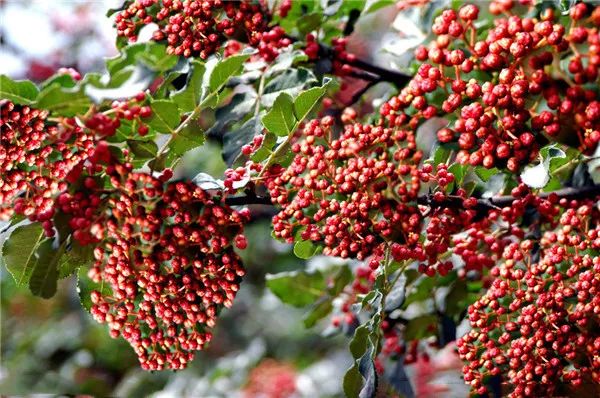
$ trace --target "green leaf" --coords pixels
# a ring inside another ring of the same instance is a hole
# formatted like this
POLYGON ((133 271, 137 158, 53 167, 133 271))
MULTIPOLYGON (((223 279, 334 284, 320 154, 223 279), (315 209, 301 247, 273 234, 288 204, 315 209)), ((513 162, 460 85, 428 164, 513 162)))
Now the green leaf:
POLYGON ((75 241, 74 241, 70 250, 66 250, 60 260, 58 268, 59 268, 59 278, 65 278, 77 272, 79 268, 88 266, 93 263, 94 259, 93 254, 93 250, 90 245, 82 246, 75 241))
POLYGON ((151 128, 163 134, 173 134, 175 128, 180 124, 180 115, 178 106, 174 102, 167 100, 156 100, 151 103, 152 114, 149 118, 144 120, 148 125, 151 128))
POLYGON ((448 171, 454 175, 455 179, 455 183, 458 185, 462 184, 464 178, 466 173, 466 166, 459 163, 453 163, 448 169, 448 171))
POLYGON ((194 118, 174 136, 168 146, 167 161, 166 167, 170 167, 173 162, 187 152, 204 144, 205 140, 205 137, 203 132, 199 125, 198 119, 194 118))
POLYGON ((71 75, 67 73, 57 73, 52 76, 40 84, 42 88, 44 88, 52 85, 53 84, 57 84, 63 87, 68 88, 72 88, 76 86, 77 82, 73 79, 71 75))
POLYGON ((156 78, 156 73, 141 65, 136 66, 130 65, 122 69, 117 70, 109 76, 108 83, 103 79, 99 79, 95 77, 90 79, 84 78, 82 84, 85 89, 85 94, 91 98, 94 102, 99 103, 106 100, 117 99, 126 99, 134 96, 148 88, 156 78))
POLYGON ((172 94, 171 98, 179 107, 184 113, 193 111, 196 106, 200 103, 202 92, 202 82, 205 71, 205 64, 195 60, 191 62, 192 71, 189 74, 186 84, 182 89, 172 94))
POLYGON ((38 247, 36 254, 37 258, 29 280, 29 287, 31 292, 35 295, 44 298, 50 298, 57 292, 57 281, 59 276, 58 265, 60 259, 65 250, 65 242, 57 250, 53 246, 53 240, 48 239, 42 242, 38 247))
POLYGON ((91 300, 91 295, 92 291, 98 291, 104 296, 112 296, 112 290, 109 285, 103 281, 99 283, 96 283, 89 278, 87 274, 88 273, 88 269, 84 267, 80 267, 78 274, 78 281, 77 288, 80 301, 83 307, 89 312, 93 304, 91 300))
POLYGON ((217 63, 211 71, 209 79, 209 89, 211 92, 215 92, 221 89, 221 88, 231 77, 240 73, 244 62, 251 56, 248 54, 237 55, 231 56, 217 63))
POLYGON ((361 308, 374 305, 377 306, 379 305, 378 301, 380 300, 382 296, 381 292, 377 289, 375 289, 364 295, 360 301, 360 304, 361 308))
POLYGON ((293 251, 295 255, 299 258, 304 259, 308 259, 314 256, 318 250, 318 246, 313 243, 312 241, 308 240, 300 240, 295 243, 293 251))
POLYGON ((174 68, 178 61, 178 56, 168 54, 166 50, 166 45, 153 42, 146 43, 145 51, 139 53, 136 59, 149 68, 155 71, 164 72, 174 68))
POLYGON ((384 308, 386 312, 390 312, 397 309, 401 307, 406 297, 406 280, 407 280, 405 275, 401 275, 397 282, 391 288, 385 298, 384 308))
POLYGON ((410 304, 414 302, 423 301, 432 297, 432 290, 435 285, 436 279, 428 277, 419 277, 407 291, 406 299, 403 304, 403 308, 405 308, 410 304))
POLYGON ((314 326, 317 322, 325 317, 330 314, 333 308, 332 302, 332 298, 328 297, 324 297, 316 303, 309 312, 303 318, 304 324, 306 328, 310 328, 314 326))
POLYGON ((496 167, 489 169, 482 166, 478 166, 473 170, 475 170, 475 174, 484 182, 485 182, 489 181, 491 177, 499 173, 500 172, 496 167))
POLYGON ((229 131, 223 136, 223 157, 228 166, 233 165, 241 153, 241 148, 252 141, 255 136, 261 134, 262 128, 259 117, 253 117, 243 124, 240 128, 229 131))
POLYGON ((147 48, 147 43, 135 43, 127 46, 120 51, 119 55, 112 58, 106 60, 106 67, 110 75, 129 66, 135 65, 137 57, 141 54, 145 52, 147 48))
POLYGON ((156 156, 158 149, 157 145, 154 141, 148 140, 143 141, 141 140, 134 140, 128 139, 127 143, 132 152, 136 158, 145 160, 153 158, 156 156))
POLYGON ((463 181, 467 171, 467 166, 459 163, 454 163, 448 168, 448 172, 452 173, 454 176, 454 181, 446 186, 446 191, 449 193, 453 191, 456 186, 462 186, 463 181))
POLYGON ((28 282, 37 261, 36 250, 44 238, 44 232, 40 223, 33 223, 16 228, 5 242, 2 251, 3 260, 8 270, 12 275, 17 285, 22 286, 28 282))
POLYGON ((229 125, 244 120, 254 110, 257 99, 257 94, 253 91, 250 92, 236 93, 228 104, 218 108, 215 112, 215 124, 206 132, 210 136, 219 136, 223 134, 226 134, 225 131, 229 125))
POLYGON ((368 340, 370 332, 368 324, 364 324, 356 328, 352 340, 350 341, 349 348, 353 358, 357 359, 361 357, 366 351, 368 347, 369 340, 368 340))
POLYGON ((329 293, 334 297, 340 294, 343 290, 353 279, 353 275, 348 265, 344 264, 346 265, 341 266, 338 271, 335 275, 333 279, 334 285, 329 289, 329 293))
POLYGON ((294 50, 281 52, 266 72, 266 76, 269 77, 276 74, 290 70, 292 66, 299 62, 308 61, 308 57, 304 51, 296 49, 292 49, 294 50))
POLYGON ((11 79, 5 75, 0 75, 0 98, 9 100, 17 104, 24 105, 30 105, 34 103, 39 91, 35 84, 27 80, 16 81, 11 79))
POLYGON ((295 96, 302 92, 303 89, 317 83, 317 80, 313 73, 307 69, 303 68, 291 68, 272 79, 269 83, 265 85, 261 99, 261 104, 268 107, 272 106, 281 93, 286 93, 292 96, 295 96))
POLYGON ((313 13, 307 14, 299 18, 296 23, 298 29, 302 36, 304 36, 309 33, 319 28, 323 20, 323 14, 319 12, 315 12, 313 13))
POLYGON ((408 342, 409 341, 420 339, 433 333, 429 330, 431 325, 436 325, 438 321, 437 316, 431 315, 424 315, 411 319, 408 323, 404 332, 404 340, 408 342))
POLYGON ((294 109, 295 115, 297 120, 301 121, 305 119, 320 99, 322 98, 326 91, 326 87, 329 82, 330 81, 326 81, 323 86, 319 87, 315 87, 303 92, 295 99, 294 104, 294 109))
POLYGON ((252 153, 251 159, 255 162, 261 162, 267 159, 272 152, 272 147, 276 144, 277 138, 275 135, 268 131, 264 136, 262 144, 260 148, 253 154, 252 153))
POLYGON ((444 163, 448 160, 452 151, 449 147, 443 145, 439 145, 435 150, 433 159, 433 163, 436 167, 439 164, 444 163))
POLYGON ((57 83, 53 83, 53 84, 45 88, 39 93, 36 106, 41 109, 45 109, 62 116, 72 117, 73 116, 86 113, 91 105, 91 102, 88 96, 82 91, 81 87, 66 88, 57 83))
POLYGON ((358 398, 363 384, 363 379, 361 375, 357 365, 355 364, 348 370, 344 376, 343 383, 344 394, 349 398, 358 398))
POLYGON ((367 0, 365 5, 364 8, 363 14, 368 14, 376 11, 380 9, 394 4, 394 0, 367 0))
POLYGON ((263 125, 271 132, 279 136, 287 136, 295 130, 296 120, 294 113, 294 106, 292 98, 288 93, 281 93, 276 99, 272 109, 262 118, 263 125))
POLYGON ((354 364, 345 374, 343 383, 344 391, 347 397, 372 396, 370 393, 374 391, 376 381, 373 377, 373 372, 369 371, 373 360, 372 356, 374 349, 373 343, 371 342, 370 337, 377 339, 376 334, 375 319, 371 318, 369 322, 358 327, 355 331, 349 346, 350 351, 354 359, 354 364))
POLYGON ((451 317, 458 316, 467 306, 465 302, 468 293, 467 289, 467 285, 465 281, 458 278, 455 283, 451 287, 448 293, 445 298, 445 309, 444 313, 451 317))
POLYGON ((325 279, 321 272, 309 273, 297 271, 285 272, 277 274, 268 274, 266 277, 266 285, 271 291, 285 303, 298 307, 302 307, 311 304, 322 295, 326 287, 325 279))
POLYGON ((533 188, 546 188, 546 190, 553 190, 559 188, 561 183, 557 175, 557 171, 580 154, 575 150, 567 151, 567 153, 556 144, 551 144, 540 149, 541 162, 537 165, 527 167, 521 174, 521 178, 524 183, 533 188), (552 186, 548 187, 549 182, 552 182, 552 186))
POLYGON ((362 387, 363 381, 362 375, 360 373, 357 365, 353 365, 346 373, 344 376, 343 383, 344 394, 349 398, 358 398, 362 387))

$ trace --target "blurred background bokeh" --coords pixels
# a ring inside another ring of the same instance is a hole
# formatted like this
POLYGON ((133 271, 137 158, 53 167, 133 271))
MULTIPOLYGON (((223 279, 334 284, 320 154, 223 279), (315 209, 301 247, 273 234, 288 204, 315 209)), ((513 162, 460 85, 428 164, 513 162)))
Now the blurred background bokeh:
MULTIPOLYGON (((290 247, 271 239, 268 210, 257 209, 257 221, 248 226, 249 247, 243 254, 248 273, 232 308, 223 312, 208 350, 199 353, 186 371, 150 373, 141 370, 132 349, 121 339, 114 340, 109 337, 106 326, 97 324, 80 305, 74 277, 61 280, 58 295, 48 301, 34 296, 25 288, 17 288, 3 266, 0 270, 1 330, 0 395, 57 394, 132 397, 241 397, 248 398, 333 397, 342 396, 342 378, 351 361, 345 336, 321 337, 327 321, 313 329, 306 330, 301 319, 305 311, 284 305, 264 288, 265 274, 310 267, 330 267, 335 260, 318 257, 307 263, 294 257, 290 247)), ((0 0, 0 72, 11 77, 43 81, 61 67, 71 67, 82 73, 103 71, 104 59, 116 54, 112 21, 104 15, 109 8, 119 6, 121 0, 0 0)), ((359 25, 348 47, 360 56, 387 67, 404 66, 410 58, 407 51, 422 41, 425 35, 410 15, 402 14, 393 6, 373 15, 359 25)), ((217 145, 206 145, 188 156, 194 169, 220 176, 225 168, 217 145)), ((433 376, 429 368, 408 367, 407 372, 425 377, 425 385, 433 376)), ((372 89, 373 98, 389 95, 390 89, 384 86, 372 89)), ((451 393, 446 389, 447 396, 465 396, 455 390, 451 393)), ((440 391, 433 389, 426 392, 434 395, 440 391)), ((454 383, 460 388, 460 380, 454 379, 454 383)))

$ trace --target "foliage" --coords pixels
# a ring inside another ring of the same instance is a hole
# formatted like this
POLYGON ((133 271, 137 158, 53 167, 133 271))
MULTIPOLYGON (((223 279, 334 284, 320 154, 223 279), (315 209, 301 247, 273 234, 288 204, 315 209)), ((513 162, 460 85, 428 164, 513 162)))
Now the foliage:
MULTIPOLYGON (((426 1, 400 2, 395 7, 422 10, 432 33, 425 44, 416 48, 411 75, 374 65, 345 49, 355 24, 391 1, 327 1, 225 2, 128 0, 114 13, 120 54, 106 61, 105 75, 63 69, 39 85, 1 75, 0 218, 8 222, 0 234, 2 261, 17 283, 46 299, 60 292, 59 279, 77 273, 80 301, 97 322, 107 324, 111 337, 128 340, 144 370, 183 369, 211 339, 222 309, 231 308, 244 277, 251 278, 255 261, 245 259, 257 237, 247 232, 257 219, 270 215, 273 237, 293 245, 293 255, 304 261, 319 255, 343 258, 347 263, 309 270, 301 265, 264 277, 267 288, 284 303, 307 310, 302 321, 309 329, 328 317, 325 335, 348 335, 351 360, 340 386, 348 397, 373 397, 379 394, 418 395, 422 386, 409 384, 403 366, 428 360, 430 352, 455 343, 464 365, 462 377, 476 395, 532 396, 597 392, 600 379, 597 291, 600 287, 598 179, 594 161, 600 139, 600 6, 577 2, 492 2, 485 6, 453 4, 443 11, 426 1), (217 142, 228 168, 221 174, 185 161, 217 142), (157 25, 150 41, 136 44, 141 28, 157 25), (372 87, 386 81, 395 91, 384 99, 372 87), (366 94, 375 95, 377 110, 359 105, 366 94), (464 336, 456 333, 460 323, 471 328, 464 336), (359 80, 363 84, 348 94, 348 87, 359 80)), ((284 391, 295 392, 292 367, 268 362, 258 367, 284 391)), ((252 372, 247 391, 262 388, 252 372)))

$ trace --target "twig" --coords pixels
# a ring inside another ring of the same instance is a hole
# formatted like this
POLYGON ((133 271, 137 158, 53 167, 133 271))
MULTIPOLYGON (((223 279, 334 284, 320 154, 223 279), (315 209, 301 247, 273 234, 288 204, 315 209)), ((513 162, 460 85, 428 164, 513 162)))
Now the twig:
MULTIPOLYGON (((551 192, 544 192, 537 194, 537 197, 546 198, 554 194, 560 198, 571 199, 577 199, 593 197, 600 194, 600 185, 595 185, 578 188, 571 187, 551 192)), ((450 208, 463 208, 463 203, 464 199, 458 196, 452 195, 447 196, 441 201, 436 201, 431 193, 427 195, 421 196, 417 199, 417 203, 431 207, 450 208)), ((505 207, 510 206, 515 199, 513 196, 508 195, 489 198, 483 198, 477 199, 477 204, 474 209, 481 210, 486 210, 499 209, 505 207)))
POLYGON ((258 196, 250 194, 245 196, 233 196, 225 198, 225 203, 231 206, 254 205, 258 204, 261 205, 272 205, 271 197, 265 196, 258 196))
MULTIPOLYGON (((537 197, 546 198, 553 194, 557 195, 559 198, 572 199, 578 199, 594 197, 600 194, 600 185, 595 185, 578 188, 571 187, 551 192, 544 192, 537 194, 537 197)), ((441 208, 455 208, 459 209, 463 208, 463 198, 455 195, 446 196, 442 201, 436 201, 431 193, 417 198, 418 204, 441 208)), ((485 210, 500 209, 504 207, 510 206, 515 199, 513 196, 508 195, 489 198, 483 198, 477 199, 476 209, 485 210)), ((272 205, 271 198, 267 196, 258 196, 250 193, 244 196, 234 196, 225 198, 225 202, 230 205, 248 205, 255 204, 272 205)))

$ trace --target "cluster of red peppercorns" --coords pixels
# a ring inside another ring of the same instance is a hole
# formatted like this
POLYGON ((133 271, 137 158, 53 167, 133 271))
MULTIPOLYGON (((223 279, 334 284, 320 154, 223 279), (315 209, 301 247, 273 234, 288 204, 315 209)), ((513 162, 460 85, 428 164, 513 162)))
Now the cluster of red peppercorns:
POLYGON ((353 69, 352 64, 356 59, 356 55, 347 51, 347 47, 348 39, 344 37, 332 39, 332 49, 334 53, 332 69, 334 74, 341 76, 348 75, 353 69))
POLYGON ((0 105, 0 127, 2 132, 0 136, 0 171, 2 175, 0 182, 0 219, 7 219, 14 213, 27 216, 31 221, 41 222, 47 236, 54 236, 53 220, 56 195, 67 188, 66 180, 69 174, 94 152, 94 139, 87 131, 76 125, 74 121, 65 119, 62 123, 56 124, 47 121, 47 112, 25 106, 16 105, 9 101, 2 101, 0 105))
POLYGON ((193 352, 202 348, 211 338, 211 329, 221 308, 231 306, 241 279, 245 272, 239 257, 233 250, 234 245, 245 247, 242 225, 250 219, 248 210, 236 211, 221 203, 221 198, 188 182, 164 182, 171 174, 157 178, 144 173, 126 173, 122 176, 115 172, 110 179, 115 191, 109 196, 101 219, 91 225, 90 234, 102 244, 94 250, 96 260, 88 275, 96 283, 103 282, 110 287, 110 293, 92 292, 92 313, 96 321, 109 324, 111 337, 124 337, 135 350, 144 369, 157 370, 166 368, 181 369, 193 358, 193 352))
POLYGON ((269 30, 256 34, 256 38, 259 40, 256 46, 258 50, 258 56, 268 62, 271 62, 276 59, 280 52, 280 49, 290 46, 292 43, 291 39, 287 36, 285 31, 280 26, 276 26, 269 30))
POLYGON ((421 183, 417 166, 421 161, 422 153, 416 149, 413 132, 369 125, 353 124, 346 125, 339 139, 333 139, 333 118, 326 117, 306 123, 299 139, 292 143, 291 150, 296 155, 291 165, 286 168, 277 165, 266 171, 265 178, 273 203, 283 209, 273 219, 274 236, 292 242, 298 233, 300 238, 322 244, 326 255, 364 259, 385 240, 403 240, 408 244, 418 241, 417 233, 421 220, 417 208, 406 204, 417 197, 421 183))
POLYGON ((457 142, 460 149, 456 158, 461 163, 490 168, 505 167, 514 172, 537 156, 540 145, 551 139, 577 144, 584 151, 593 150, 600 138, 600 107, 597 93, 586 84, 598 82, 600 63, 600 45, 599 22, 600 8, 580 3, 571 9, 572 23, 568 31, 558 21, 553 9, 547 9, 537 18, 521 17, 514 15, 494 20, 494 25, 483 38, 475 23, 479 14, 479 7, 470 4, 463 6, 459 11, 445 10, 434 22, 432 29, 437 38, 428 48, 421 46, 416 51, 416 59, 423 62, 411 83, 382 107, 381 112, 390 125, 416 127, 422 120, 437 116, 451 116, 452 124, 439 130, 437 136, 441 143, 457 142), (447 96, 440 107, 429 102, 439 93, 447 96), (569 59, 569 67, 563 70, 560 59, 569 59))
POLYGON ((98 135, 102 137, 108 137, 114 135, 116 131, 121 125, 121 120, 126 120, 135 124, 137 132, 140 136, 148 135, 149 127, 141 120, 152 116, 152 108, 148 105, 141 105, 146 99, 146 94, 140 91, 133 99, 114 101, 111 105, 111 109, 106 111, 93 113, 85 122, 85 126, 93 131, 98 135))
POLYGON ((68 225, 74 238, 81 246, 98 242, 97 238, 93 237, 89 230, 91 226, 99 215, 99 208, 103 200, 102 196, 93 191, 96 189, 96 181, 91 177, 87 177, 84 183, 87 192, 80 191, 73 194, 64 192, 58 196, 56 206, 64 214, 69 216, 68 225))
POLYGON ((135 41, 141 27, 153 23, 158 24, 158 30, 154 31, 153 39, 157 41, 166 41, 168 53, 187 57, 196 56, 205 59, 218 50, 223 42, 230 38, 242 35, 252 47, 260 42, 260 34, 268 29, 269 15, 259 2, 245 0, 236 2, 216 0, 212 1, 202 0, 136 0, 129 3, 127 8, 117 14, 115 21, 118 35, 135 41))
POLYGON ((537 245, 535 241, 529 240, 516 241, 504 248, 502 262, 491 271, 495 279, 486 294, 470 307, 468 312, 472 330, 458 341, 459 354, 467 363, 463 370, 465 380, 479 395, 486 392, 485 380, 490 376, 500 376, 509 389, 511 397, 530 396, 553 396, 562 383, 576 388, 587 382, 600 383, 600 294, 600 257, 595 255, 600 247, 600 231, 597 224, 599 214, 594 200, 580 201, 554 198, 538 209, 548 217, 554 214, 556 228, 545 232, 537 245))
POLYGON ((428 163, 421 164, 422 154, 416 148, 413 131, 409 130, 352 123, 346 124, 339 139, 333 139, 332 118, 326 117, 307 123, 296 141, 290 147, 296 155, 289 167, 273 166, 264 173, 266 186, 275 205, 282 209, 273 219, 274 236, 290 242, 301 239, 323 246, 325 255, 363 259, 373 254, 385 242, 390 242, 393 259, 400 262, 410 260, 419 262, 419 272, 432 276, 437 273, 445 275, 454 268, 452 262, 440 259, 441 255, 455 249, 466 263, 461 272, 478 271, 480 276, 483 268, 492 266, 509 236, 517 231, 501 234, 499 224, 507 221, 506 217, 498 212, 492 217, 478 219, 477 200, 469 197, 463 189, 457 189, 453 197, 461 205, 452 207, 442 205, 447 198, 446 188, 455 181, 446 164, 434 166, 428 163), (424 201, 419 195, 424 183, 431 183, 437 190, 424 201), (468 229, 468 235, 459 233, 468 229))

